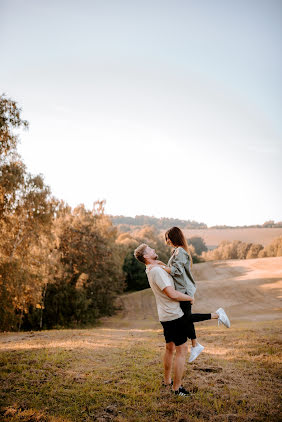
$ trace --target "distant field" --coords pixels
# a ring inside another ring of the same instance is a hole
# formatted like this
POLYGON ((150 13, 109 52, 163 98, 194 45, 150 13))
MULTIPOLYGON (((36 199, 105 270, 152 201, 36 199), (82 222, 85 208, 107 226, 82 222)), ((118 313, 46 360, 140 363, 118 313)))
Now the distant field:
POLYGON ((202 237, 205 241, 208 247, 213 247, 218 245, 221 241, 226 240, 230 241, 237 240, 244 241, 242 242, 259 243, 264 246, 268 245, 274 239, 282 235, 282 228, 248 228, 242 229, 194 229, 184 230, 186 237, 191 238, 189 237, 197 236, 202 237))

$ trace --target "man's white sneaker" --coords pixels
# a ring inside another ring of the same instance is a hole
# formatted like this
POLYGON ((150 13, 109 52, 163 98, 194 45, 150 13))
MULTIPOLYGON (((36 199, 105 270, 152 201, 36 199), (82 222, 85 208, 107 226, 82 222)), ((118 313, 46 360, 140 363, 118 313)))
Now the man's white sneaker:
POLYGON ((218 321, 218 325, 223 324, 228 328, 230 328, 230 322, 228 317, 224 310, 225 309, 219 308, 216 312, 219 316, 218 321))
POLYGON ((191 347, 190 356, 188 362, 190 363, 194 361, 204 349, 204 346, 203 346, 198 343, 197 344, 195 347, 191 347))

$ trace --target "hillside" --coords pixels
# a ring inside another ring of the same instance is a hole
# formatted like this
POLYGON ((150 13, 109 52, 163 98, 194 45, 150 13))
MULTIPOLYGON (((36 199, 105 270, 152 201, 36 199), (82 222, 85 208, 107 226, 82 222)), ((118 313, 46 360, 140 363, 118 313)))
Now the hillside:
MULTIPOLYGON (((232 320, 265 320, 281 318, 282 278, 282 256, 273 258, 267 258, 243 260, 231 260, 200 263, 193 266, 193 273, 197 282, 197 290, 195 298, 194 312, 207 312, 215 310, 219 307, 224 307, 230 316, 232 320)), ((154 326, 158 325, 155 300, 150 288, 140 292, 136 292, 124 295, 119 298, 119 302, 124 309, 116 316, 109 319, 105 318, 103 322, 112 326, 116 324, 129 327, 140 326, 154 326)))

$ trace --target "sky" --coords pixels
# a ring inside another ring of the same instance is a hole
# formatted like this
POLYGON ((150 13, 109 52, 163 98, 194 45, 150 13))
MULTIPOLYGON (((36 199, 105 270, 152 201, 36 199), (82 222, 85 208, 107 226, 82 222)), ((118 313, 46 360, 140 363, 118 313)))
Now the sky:
POLYGON ((42 173, 54 196, 74 207, 82 203, 90 210, 96 200, 106 199, 106 212, 111 215, 170 217, 203 222, 210 226, 219 224, 234 225, 261 224, 268 220, 282 221, 281 181, 282 177, 282 109, 281 64, 282 2, 278 0, 127 0, 0 0, 0 40, 1 45, 0 92, 17 101, 30 125, 29 130, 20 133, 19 151, 29 171, 34 174, 42 173))

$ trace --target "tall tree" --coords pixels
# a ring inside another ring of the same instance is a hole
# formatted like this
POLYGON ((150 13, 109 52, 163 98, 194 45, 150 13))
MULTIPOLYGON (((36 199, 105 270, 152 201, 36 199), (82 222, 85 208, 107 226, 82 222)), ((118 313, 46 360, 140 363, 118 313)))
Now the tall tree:
POLYGON ((82 204, 73 210, 69 210, 59 214, 55 222, 56 246, 64 272, 57 279, 55 283, 47 286, 46 299, 43 315, 46 325, 50 328, 54 326, 71 326, 94 322, 102 315, 110 315, 115 310, 114 301, 115 297, 124 290, 124 278, 122 270, 122 262, 123 258, 120 246, 116 244, 117 231, 108 217, 104 213, 104 202, 94 203, 93 211, 86 210, 82 204))
POLYGON ((0 229, 1 233, 0 240, 0 305, 6 310, 5 315, 11 315, 7 318, 1 318, 2 328, 20 328, 23 315, 27 310, 29 303, 35 303, 41 295, 42 273, 42 255, 39 251, 42 244, 42 236, 48 237, 56 204, 51 197, 49 188, 45 185, 41 175, 33 176, 27 172, 26 168, 17 152, 18 135, 14 133, 14 129, 28 128, 28 123, 21 118, 21 110, 14 101, 7 99, 5 95, 0 95, 0 229))

